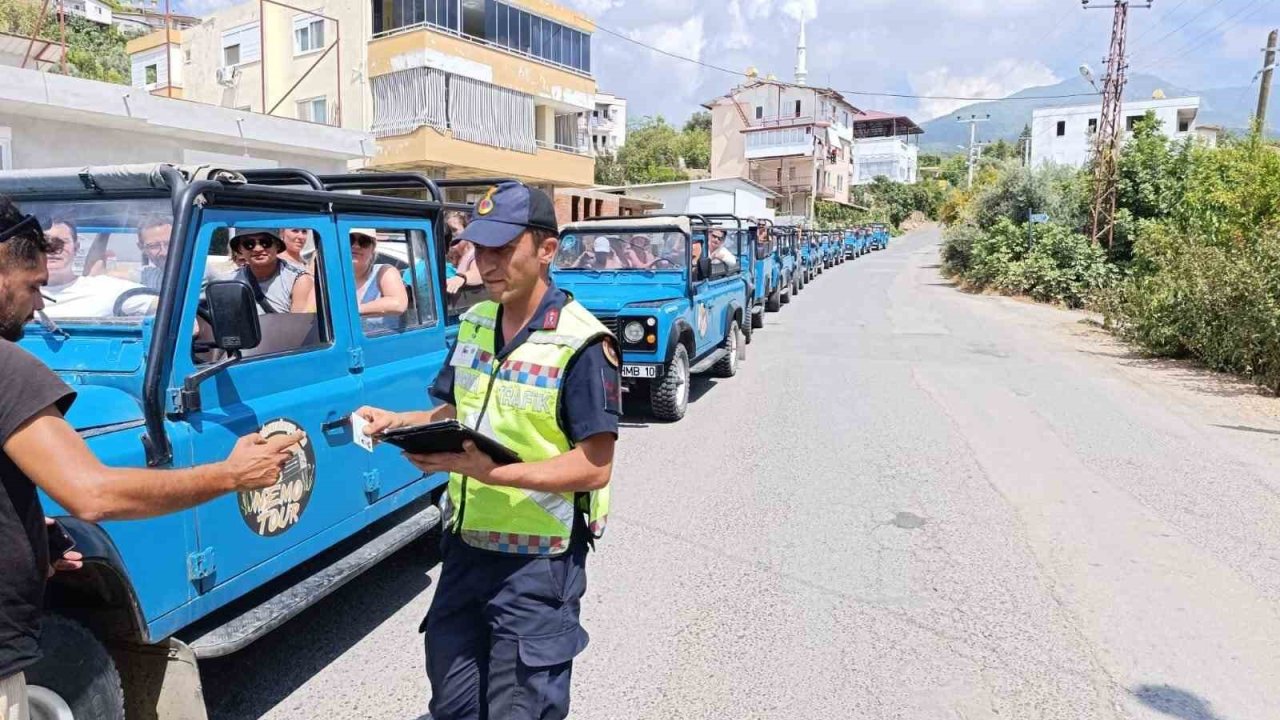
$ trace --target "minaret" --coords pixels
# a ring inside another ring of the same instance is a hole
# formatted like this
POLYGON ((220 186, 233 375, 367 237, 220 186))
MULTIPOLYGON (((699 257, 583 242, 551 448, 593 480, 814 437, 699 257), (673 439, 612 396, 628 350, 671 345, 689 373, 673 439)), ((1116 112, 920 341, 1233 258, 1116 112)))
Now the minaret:
POLYGON ((800 21, 800 29, 799 40, 797 48, 797 58, 795 70, 795 83, 802 86, 806 85, 807 75, 805 28, 805 20, 803 14, 801 14, 800 21))

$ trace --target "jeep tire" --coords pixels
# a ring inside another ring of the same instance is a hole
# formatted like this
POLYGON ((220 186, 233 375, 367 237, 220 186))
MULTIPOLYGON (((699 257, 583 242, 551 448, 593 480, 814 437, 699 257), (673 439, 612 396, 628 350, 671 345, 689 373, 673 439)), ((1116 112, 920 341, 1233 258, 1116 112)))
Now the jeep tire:
POLYGON ((114 661, 101 641, 85 626, 64 616, 50 613, 43 616, 40 646, 43 659, 25 671, 33 718, 55 718, 59 720, 124 720, 124 697, 119 674, 114 661))
POLYGON ((650 398, 652 411, 656 419, 667 421, 677 421, 683 418, 687 409, 690 385, 690 366, 688 354, 683 344, 677 343, 671 360, 667 365, 662 377, 650 382, 650 398))
POLYGON ((796 291, 794 278, 783 290, 780 296, 780 302, 783 304, 788 304, 791 302, 796 291))
POLYGON ((730 378, 737 374, 739 366, 737 355, 739 344, 743 342, 742 331, 739 323, 736 319, 731 322, 724 346, 729 351, 727 355, 716 363, 712 369, 713 376, 719 378, 730 378))
POLYGON ((775 289, 767 296, 765 310, 768 312, 778 312, 781 308, 781 289, 775 289))
POLYGON ((761 306, 753 306, 752 308, 750 324, 753 330, 763 328, 765 324, 765 320, 763 308, 762 307, 760 312, 754 312, 755 308, 761 306))

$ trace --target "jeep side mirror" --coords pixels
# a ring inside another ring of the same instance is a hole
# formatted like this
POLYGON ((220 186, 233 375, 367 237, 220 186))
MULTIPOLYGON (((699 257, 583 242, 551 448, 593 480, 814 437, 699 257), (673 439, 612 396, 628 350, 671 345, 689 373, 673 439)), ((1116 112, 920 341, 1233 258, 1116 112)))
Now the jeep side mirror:
POLYGON ((208 303, 213 341, 214 346, 227 352, 237 354, 241 351, 256 348, 261 342, 261 331, 256 302, 252 289, 246 283, 234 281, 213 281, 206 286, 205 293, 208 303))
POLYGON ((702 280, 709 279, 711 276, 712 261, 708 255, 705 253, 699 257, 697 263, 697 279, 702 280))
POLYGON ((199 386, 207 378, 226 367, 240 361, 242 351, 256 348, 262 340, 256 301, 252 289, 243 282, 233 281, 213 281, 205 287, 208 315, 205 319, 211 326, 212 344, 215 348, 225 351, 226 355, 222 360, 200 368, 184 379, 183 386, 175 403, 175 414, 179 416, 202 409, 199 386))

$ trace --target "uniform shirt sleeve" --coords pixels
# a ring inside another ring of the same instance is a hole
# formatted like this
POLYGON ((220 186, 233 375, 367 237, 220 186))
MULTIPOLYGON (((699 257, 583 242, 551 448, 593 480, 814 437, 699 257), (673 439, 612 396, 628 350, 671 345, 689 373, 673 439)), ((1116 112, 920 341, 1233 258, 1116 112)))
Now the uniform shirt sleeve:
POLYGON ((621 410, 621 386, 618 368, 607 360, 602 346, 603 340, 586 347, 572 362, 567 372, 561 391, 562 424, 571 440, 576 443, 597 434, 610 433, 617 437, 621 410))
POLYGON ((452 360, 456 345, 451 346, 442 367, 428 390, 428 394, 437 401, 446 404, 454 404, 453 390, 455 374, 452 360))

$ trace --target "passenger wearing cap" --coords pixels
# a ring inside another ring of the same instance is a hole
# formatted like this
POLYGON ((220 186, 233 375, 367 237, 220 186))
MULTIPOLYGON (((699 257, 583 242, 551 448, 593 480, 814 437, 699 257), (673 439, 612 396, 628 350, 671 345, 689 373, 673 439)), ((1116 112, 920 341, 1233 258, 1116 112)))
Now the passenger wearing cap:
POLYGON ((408 294, 402 276, 389 264, 375 262, 377 251, 376 231, 371 229, 353 229, 350 233, 350 241, 358 307, 365 332, 387 329, 398 329, 401 325, 401 315, 408 309, 408 294))
POLYGON ((477 205, 462 238, 476 244, 476 262, 491 300, 478 303, 462 316, 457 341, 429 392, 441 405, 430 411, 400 413, 366 407, 356 411, 368 421, 366 434, 455 418, 518 453, 522 462, 500 466, 468 442, 463 452, 405 456, 424 473, 450 472, 445 501, 441 575, 422 630, 426 633, 427 672, 431 687, 430 716, 435 720, 491 718, 557 720, 567 717, 573 659, 586 647, 588 636, 579 623, 587 550, 603 533, 621 400, 616 339, 584 307, 554 285, 548 272, 559 246, 554 208, 545 193, 508 181, 491 190, 477 205))
POLYGON ((244 258, 244 264, 235 271, 231 278, 243 282, 251 287, 257 300, 259 314, 272 313, 311 313, 315 305, 315 287, 313 278, 302 269, 284 261, 279 256, 286 249, 283 241, 272 232, 265 230, 243 230, 230 240, 230 251, 244 258))

